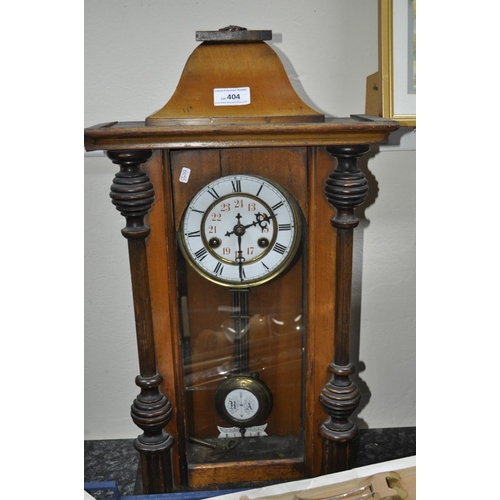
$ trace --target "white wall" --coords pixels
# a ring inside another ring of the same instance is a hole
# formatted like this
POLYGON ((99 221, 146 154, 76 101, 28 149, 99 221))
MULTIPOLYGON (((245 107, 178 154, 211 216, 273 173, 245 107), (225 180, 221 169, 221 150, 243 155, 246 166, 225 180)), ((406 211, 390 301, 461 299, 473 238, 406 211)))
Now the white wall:
MULTIPOLYGON (((377 70, 377 2, 373 0, 255 0, 248 2, 229 0, 189 0, 182 2, 171 0, 85 0, 85 126, 110 121, 141 120, 164 105, 174 91, 186 60, 197 45, 195 30, 216 30, 232 23, 252 29, 272 29, 274 34, 272 45, 282 59, 295 88, 306 102, 327 115, 342 116, 364 112, 366 77, 377 70)), ((365 396, 357 416, 361 427, 415 426, 415 152, 396 147, 389 150, 373 148, 367 163, 361 165, 370 181, 371 191, 366 206, 358 211, 362 221, 356 235, 353 310, 353 357, 360 367, 358 385, 365 396)), ((130 420, 129 407, 139 390, 134 383, 138 368, 126 241, 119 233, 125 222, 109 201, 109 190, 116 168, 106 157, 87 157, 85 164, 85 439, 133 438, 141 431, 130 420)))

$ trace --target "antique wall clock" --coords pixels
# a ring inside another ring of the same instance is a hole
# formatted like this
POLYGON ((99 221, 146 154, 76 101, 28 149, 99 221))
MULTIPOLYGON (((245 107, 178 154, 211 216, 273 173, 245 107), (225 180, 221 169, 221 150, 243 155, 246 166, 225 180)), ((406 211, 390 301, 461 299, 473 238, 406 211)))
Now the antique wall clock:
POLYGON ((278 56, 265 41, 271 39, 271 32, 230 27, 217 31, 195 33, 201 43, 188 60, 176 90, 166 106, 139 122, 109 122, 85 129, 86 150, 103 150, 120 169, 111 186, 111 200, 127 221, 122 233, 128 240, 140 367, 136 382, 141 391, 132 405, 131 416, 143 432, 134 443, 140 453, 144 493, 215 488, 297 479, 350 468, 357 429, 349 418, 359 403, 360 393, 350 377, 354 370, 349 358, 352 233, 358 222, 354 210, 365 201, 368 185, 356 160, 398 128, 398 123, 364 115, 328 119, 305 104, 294 91, 278 56))

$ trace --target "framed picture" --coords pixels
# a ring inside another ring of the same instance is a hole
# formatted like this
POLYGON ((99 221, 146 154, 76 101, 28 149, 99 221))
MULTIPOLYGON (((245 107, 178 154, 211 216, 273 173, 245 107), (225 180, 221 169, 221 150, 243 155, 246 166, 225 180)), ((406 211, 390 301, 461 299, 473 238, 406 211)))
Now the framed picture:
POLYGON ((396 120, 403 126, 416 127, 416 0, 379 0, 379 71, 377 77, 378 115, 388 119, 396 120))

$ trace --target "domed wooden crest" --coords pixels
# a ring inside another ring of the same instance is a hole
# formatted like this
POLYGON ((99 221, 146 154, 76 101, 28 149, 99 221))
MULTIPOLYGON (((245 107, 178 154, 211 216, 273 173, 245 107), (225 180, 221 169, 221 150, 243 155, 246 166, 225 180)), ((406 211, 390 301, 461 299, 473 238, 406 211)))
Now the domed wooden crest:
POLYGON ((197 40, 204 42, 195 49, 186 64, 177 87, 172 97, 163 108, 146 118, 146 126, 182 125, 186 124, 201 125, 216 123, 285 123, 324 122, 324 115, 311 108, 303 102, 292 87, 283 65, 275 51, 264 40, 272 37, 271 31, 252 31, 236 27, 230 27, 214 32, 197 32, 197 40))

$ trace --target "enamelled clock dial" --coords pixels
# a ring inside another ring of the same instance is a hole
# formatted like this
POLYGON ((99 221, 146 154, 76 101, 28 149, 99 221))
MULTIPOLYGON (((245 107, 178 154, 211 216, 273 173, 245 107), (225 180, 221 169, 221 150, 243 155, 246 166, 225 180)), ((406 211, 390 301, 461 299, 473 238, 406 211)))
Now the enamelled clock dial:
POLYGON ((231 287, 253 287, 269 281, 285 270, 293 260, 301 239, 301 225, 299 211, 293 198, 281 187, 269 180, 253 175, 232 175, 217 179, 207 185, 197 193, 189 204, 183 216, 180 229, 180 247, 188 262, 204 277, 218 284, 231 287))

